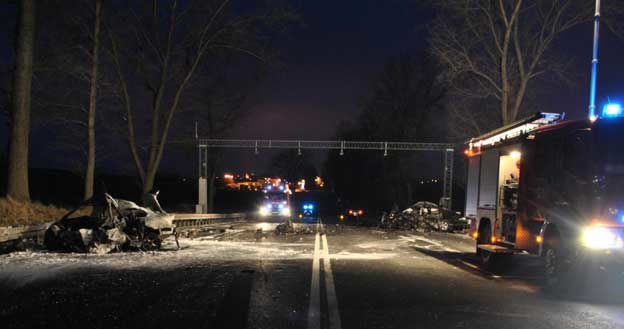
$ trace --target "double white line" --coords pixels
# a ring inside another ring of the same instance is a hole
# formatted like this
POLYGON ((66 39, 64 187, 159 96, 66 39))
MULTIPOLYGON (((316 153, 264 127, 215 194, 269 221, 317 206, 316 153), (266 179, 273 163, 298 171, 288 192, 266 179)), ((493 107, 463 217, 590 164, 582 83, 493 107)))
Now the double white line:
POLYGON ((321 293, 320 280, 320 258, 323 257, 323 269, 328 312, 328 321, 330 329, 341 329, 341 322, 338 308, 338 304, 330 261, 326 234, 321 235, 318 231, 319 226, 317 224, 317 229, 312 270, 312 276, 308 317, 308 329, 321 329, 321 323, 320 294, 321 293), (323 249, 319 249, 322 241, 323 249))

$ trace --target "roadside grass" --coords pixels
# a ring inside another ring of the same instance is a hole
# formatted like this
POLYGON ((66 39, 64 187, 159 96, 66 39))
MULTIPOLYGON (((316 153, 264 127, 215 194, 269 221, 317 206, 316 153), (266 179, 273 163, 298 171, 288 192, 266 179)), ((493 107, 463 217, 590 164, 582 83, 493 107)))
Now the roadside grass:
MULTIPOLYGON (((7 198, 0 198, 0 226, 14 226, 34 224, 56 221, 66 215, 70 210, 65 208, 52 205, 47 205, 37 202, 20 202, 7 198)), ((79 211, 72 215, 72 217, 89 214, 88 209, 80 209, 79 211)))

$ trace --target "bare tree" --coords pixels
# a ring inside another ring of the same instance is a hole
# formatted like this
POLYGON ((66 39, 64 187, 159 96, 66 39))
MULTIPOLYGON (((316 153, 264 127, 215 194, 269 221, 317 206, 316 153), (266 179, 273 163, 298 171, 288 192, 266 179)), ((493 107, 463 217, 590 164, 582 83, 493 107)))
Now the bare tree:
POLYGON ((33 70, 33 58, 35 43, 35 0, 21 0, 19 4, 19 15, 16 44, 16 54, 12 96, 10 140, 8 163, 8 177, 7 196, 19 200, 29 200, 28 158, 30 122, 31 89, 33 70))
MULTIPOLYGON (((247 111, 250 102, 254 102, 254 92, 258 85, 257 73, 253 69, 239 62, 239 67, 247 67, 246 73, 241 76, 232 76, 220 65, 207 68, 213 74, 200 76, 197 84, 202 87, 196 88, 187 94, 188 104, 185 111, 180 111, 180 116, 185 116, 189 119, 193 118, 198 124, 197 135, 207 138, 223 138, 235 124, 247 111), (253 79, 247 76, 254 75, 253 79)), ((211 213, 214 209, 216 191, 215 181, 217 174, 218 165, 223 156, 221 150, 209 147, 206 168, 208 187, 208 200, 207 211, 211 213)))
POLYGON ((131 33, 134 38, 134 45, 125 45, 120 42, 128 38, 117 38, 114 33, 110 34, 112 57, 117 69, 121 93, 123 97, 128 131, 128 140, 133 160, 143 184, 143 193, 151 190, 166 147, 174 117, 184 102, 184 95, 196 76, 209 59, 213 59, 222 51, 241 53, 261 61, 268 61, 263 41, 266 36, 265 32, 280 30, 293 16, 288 12, 269 9, 261 13, 241 14, 239 8, 234 8, 231 0, 185 1, 170 0, 168 7, 155 9, 156 5, 143 8, 146 14, 135 13, 134 8, 124 22, 132 22, 131 33), (138 82, 144 86, 151 99, 150 109, 142 112, 140 103, 131 98, 131 83, 138 82), (150 130, 146 157, 142 157, 141 142, 136 119, 141 116, 141 122, 150 122, 146 130, 150 130), (169 13, 165 18, 163 12, 169 13))
MULTIPOLYGON (((448 78, 453 82, 458 96, 496 100, 502 125, 516 120, 527 100, 527 95, 540 79, 556 76, 564 78, 567 66, 564 57, 553 55, 551 51, 556 39, 576 26, 592 20, 594 1, 570 0, 437 0, 432 4, 438 12, 431 29, 431 44, 433 53, 448 68, 448 78)), ((605 13, 622 13, 622 3, 611 1, 604 10, 605 13)))
POLYGON ((45 144, 41 143, 32 146, 31 150, 49 159, 47 165, 51 167, 66 168, 81 177, 82 187, 80 198, 89 198, 93 193, 96 161, 119 156, 119 148, 113 145, 118 144, 122 131, 118 132, 119 113, 113 103, 118 100, 113 94, 116 90, 116 76, 110 61, 103 52, 101 31, 105 20, 104 3, 114 4, 100 0, 80 0, 68 2, 61 0, 46 0, 38 3, 38 21, 47 22, 46 29, 37 32, 37 52, 34 61, 33 97, 32 110, 32 126, 38 133, 48 136, 45 144), (59 15, 67 18, 58 20, 59 15), (96 130, 98 149, 95 139, 96 130))
POLYGON ((95 157, 95 150, 96 146, 95 139, 95 126, 97 98, 99 53, 100 35, 100 28, 102 0, 95 0, 95 20, 93 34, 93 50, 91 56, 90 88, 89 95, 89 106, 87 120, 87 126, 88 148, 87 161, 84 185, 84 200, 90 199, 93 195, 94 189, 95 157))
MULTIPOLYGON (((380 73, 373 78, 370 92, 361 103, 362 111, 352 128, 343 124, 339 126, 338 140, 431 141, 439 141, 445 119, 442 105, 447 93, 447 85, 441 75, 441 67, 431 55, 424 53, 398 56, 388 59, 380 73)), ((348 151, 342 157, 336 154, 330 155, 324 169, 336 191, 346 198, 375 206, 391 207, 393 203, 405 205, 413 201, 414 182, 424 174, 431 172, 431 158, 415 158, 405 153, 389 152, 387 156, 370 154, 365 154, 360 151, 348 151), (369 185, 376 186, 371 191, 369 185)))

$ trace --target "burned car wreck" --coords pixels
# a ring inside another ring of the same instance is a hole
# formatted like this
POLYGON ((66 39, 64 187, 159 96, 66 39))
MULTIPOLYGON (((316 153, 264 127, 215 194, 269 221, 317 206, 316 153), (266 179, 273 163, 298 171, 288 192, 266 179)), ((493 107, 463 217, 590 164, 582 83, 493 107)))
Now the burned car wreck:
POLYGON ((48 250, 63 252, 86 252, 105 253, 119 251, 143 251, 160 249, 163 240, 173 235, 177 243, 177 234, 173 222, 174 216, 165 212, 160 205, 157 199, 158 192, 148 194, 144 197, 143 204, 147 207, 142 207, 131 201, 114 198, 106 193, 102 196, 88 201, 80 207, 73 210, 58 221, 52 224, 45 232, 44 243, 48 250), (91 215, 72 218, 72 214, 82 207, 92 207, 91 215))
POLYGON ((380 222, 381 227, 386 228, 404 230, 418 230, 426 232, 435 231, 452 232, 465 230, 468 225, 466 219, 459 215, 461 214, 428 201, 419 201, 403 211, 394 210, 388 213, 383 213, 380 222))

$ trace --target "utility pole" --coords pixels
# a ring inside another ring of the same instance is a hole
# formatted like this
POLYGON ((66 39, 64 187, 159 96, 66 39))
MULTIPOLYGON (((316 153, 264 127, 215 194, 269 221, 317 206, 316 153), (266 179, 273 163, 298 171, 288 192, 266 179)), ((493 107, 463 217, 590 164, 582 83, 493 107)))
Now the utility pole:
POLYGON ((593 51, 592 66, 591 76, 590 91, 589 118, 592 122, 596 120, 597 116, 595 113, 595 104, 597 81, 598 59, 599 31, 600 21, 600 10, 601 0, 596 0, 594 23, 593 51))

